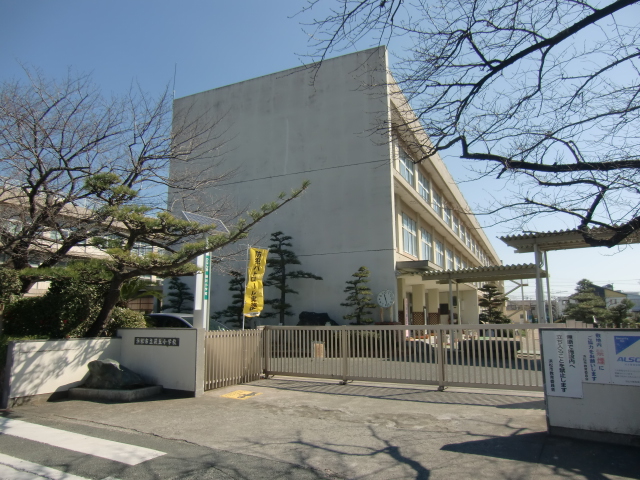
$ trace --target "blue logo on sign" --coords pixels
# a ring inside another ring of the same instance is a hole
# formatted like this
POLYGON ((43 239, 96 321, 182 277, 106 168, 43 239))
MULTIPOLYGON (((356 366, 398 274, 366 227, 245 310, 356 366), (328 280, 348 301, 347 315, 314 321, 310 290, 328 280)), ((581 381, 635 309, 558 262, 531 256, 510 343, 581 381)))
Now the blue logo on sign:
POLYGON ((640 341, 640 336, 635 335, 633 336, 614 336, 614 341, 616 354, 620 354, 622 352, 640 341))

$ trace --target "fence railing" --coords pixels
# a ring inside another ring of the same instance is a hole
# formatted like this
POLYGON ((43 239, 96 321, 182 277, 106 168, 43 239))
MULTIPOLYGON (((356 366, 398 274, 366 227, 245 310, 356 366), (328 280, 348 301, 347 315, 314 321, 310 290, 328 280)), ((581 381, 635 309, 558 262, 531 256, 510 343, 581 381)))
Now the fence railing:
POLYGON ((539 328, 562 327, 566 325, 509 324, 505 325, 437 325, 321 327, 264 327, 263 350, 264 374, 269 375, 297 376, 340 379, 344 382, 351 380, 403 383, 428 384, 443 386, 464 386, 532 390, 543 390, 543 385, 539 338, 539 328))
POLYGON ((539 335, 539 329, 547 327, 589 327, 578 322, 565 324, 445 325, 306 327, 266 326, 256 330, 207 332, 205 338, 205 390, 258 380, 261 374, 339 379, 345 382, 353 380, 437 385, 442 388, 446 386, 461 386, 531 390, 543 390, 539 335))
POLYGON ((204 389, 209 390, 226 386, 258 380, 263 371, 261 354, 262 350, 262 341, 263 329, 257 330, 231 331, 210 331, 205 333, 205 382, 204 389))

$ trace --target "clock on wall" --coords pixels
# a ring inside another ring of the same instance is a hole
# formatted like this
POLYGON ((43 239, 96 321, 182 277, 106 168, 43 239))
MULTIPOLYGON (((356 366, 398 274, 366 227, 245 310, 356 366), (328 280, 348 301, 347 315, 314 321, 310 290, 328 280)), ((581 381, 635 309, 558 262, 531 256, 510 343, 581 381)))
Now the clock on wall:
POLYGON ((395 294, 390 290, 386 290, 379 293, 377 297, 377 302, 381 307, 386 308, 391 307, 395 302, 395 294))

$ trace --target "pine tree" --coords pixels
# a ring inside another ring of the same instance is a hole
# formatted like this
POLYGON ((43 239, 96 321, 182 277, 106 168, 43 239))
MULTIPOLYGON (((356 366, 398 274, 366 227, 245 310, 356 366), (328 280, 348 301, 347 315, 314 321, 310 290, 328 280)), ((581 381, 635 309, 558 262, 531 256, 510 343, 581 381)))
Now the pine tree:
MULTIPOLYGON (((193 302, 194 298, 193 294, 190 291, 189 287, 177 277, 171 277, 169 284, 169 290, 167 304, 163 305, 162 310, 167 310, 171 309, 175 312, 182 312, 184 308, 189 308, 188 302, 193 302)), ((193 309, 193 306, 189 307, 193 309)))
POLYGON ((346 281, 347 285, 343 291, 348 294, 345 302, 340 306, 350 307, 354 307, 351 313, 342 317, 347 320, 355 320, 355 325, 369 324, 373 323, 373 319, 369 316, 371 313, 370 309, 377 307, 371 300, 372 292, 368 285, 369 270, 363 266, 351 276, 355 279, 346 281))
POLYGON ((632 319, 630 313, 631 308, 633 308, 635 304, 630 300, 625 298, 619 303, 608 308, 608 321, 616 328, 622 328, 623 323, 627 323, 632 322, 632 319))
POLYGON ((499 292, 497 286, 493 284, 484 284, 479 290, 484 293, 478 302, 479 306, 485 309, 480 315, 480 320, 486 323, 500 324, 503 323, 510 323, 510 321, 503 312, 503 308, 507 298, 499 292))
POLYGON ((214 313, 211 318, 215 320, 225 320, 232 325, 238 327, 242 327, 243 308, 244 304, 245 286, 245 277, 239 272, 232 270, 228 273, 233 277, 229 281, 229 291, 233 292, 232 297, 232 303, 225 309, 214 313))
POLYGON ((292 279, 309 279, 322 280, 322 277, 300 270, 292 271, 288 271, 288 267, 292 265, 300 265, 301 263, 293 251, 286 248, 293 246, 289 241, 292 237, 284 235, 280 230, 271 234, 270 240, 273 242, 269 247, 269 254, 267 260, 267 268, 271 270, 263 285, 276 288, 280 292, 279 297, 265 300, 265 304, 270 306, 274 312, 268 312, 262 315, 266 318, 278 316, 280 325, 284 325, 285 316, 292 316, 293 312, 290 311, 291 305, 285 301, 288 294, 295 294, 299 293, 291 288, 288 281, 292 279))
POLYGON ((587 323, 594 323, 594 318, 599 322, 606 322, 608 318, 605 301, 595 293, 595 285, 587 279, 580 280, 576 287, 576 292, 569 297, 569 304, 564 311, 564 315, 570 319, 587 323))

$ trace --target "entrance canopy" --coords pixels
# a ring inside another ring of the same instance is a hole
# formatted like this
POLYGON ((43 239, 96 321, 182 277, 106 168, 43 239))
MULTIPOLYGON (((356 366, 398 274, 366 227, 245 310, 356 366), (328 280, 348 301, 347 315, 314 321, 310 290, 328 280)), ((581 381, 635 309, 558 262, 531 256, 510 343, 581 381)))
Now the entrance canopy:
MULTIPOLYGON (((518 280, 536 278, 537 274, 537 270, 535 264, 524 264, 496 266, 487 266, 455 270, 435 270, 433 263, 428 261, 405 261, 403 262, 397 262, 396 267, 399 272, 406 274, 415 274, 420 273, 424 281, 434 280, 438 283, 445 284, 450 282, 461 283, 488 282, 511 280, 518 280)), ((544 270, 539 270, 540 277, 546 277, 548 273, 544 270)))
MULTIPOLYGON (((421 261, 401 261, 396 263, 396 269, 399 274, 408 278, 420 276, 423 282, 431 281, 437 284, 448 284, 449 296, 449 305, 454 305, 453 296, 453 284, 455 284, 456 292, 458 298, 461 284, 492 282, 508 280, 518 280, 547 277, 547 272, 534 264, 490 266, 452 270, 442 270, 432 262, 423 260, 421 261)), ((453 308, 449 310, 450 323, 454 323, 453 308)), ((466 286, 467 290, 474 287, 466 286)))
MULTIPOLYGON (((519 235, 500 237, 503 242, 516 250, 516 253, 521 253, 534 252, 536 247, 541 251, 552 251, 594 247, 585 241, 581 231, 574 229, 570 230, 547 232, 541 232, 519 235)), ((596 239, 600 238, 605 239, 611 237, 611 231, 600 228, 586 229, 586 231, 589 235, 596 239)), ((623 240, 620 244, 629 244, 640 243, 640 231, 637 231, 623 240)))
MULTIPOLYGON (((534 252, 536 265, 544 265, 548 271, 547 251, 565 250, 594 247, 584 240, 583 232, 576 229, 570 230, 547 232, 541 232, 519 235, 499 237, 506 244, 515 249, 516 253, 534 252)), ((536 280, 536 296, 538 312, 544 312, 544 304, 542 283, 539 276, 536 280)), ((592 238, 608 238, 611 234, 610 230, 602 228, 594 228, 585 230, 592 238)), ((640 243, 640 231, 635 231, 619 244, 631 244, 640 243)), ((551 298, 549 282, 547 275, 548 317, 550 321, 552 319, 551 306, 551 298)))

